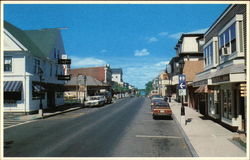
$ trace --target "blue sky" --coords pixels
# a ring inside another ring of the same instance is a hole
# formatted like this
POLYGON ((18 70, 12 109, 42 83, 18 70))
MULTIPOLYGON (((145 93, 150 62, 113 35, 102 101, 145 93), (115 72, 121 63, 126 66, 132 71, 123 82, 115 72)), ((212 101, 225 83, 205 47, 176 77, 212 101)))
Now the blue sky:
POLYGON ((182 33, 204 33, 228 6, 227 4, 204 4, 200 5, 192 4, 154 4, 150 5, 136 4, 51 4, 38 4, 34 5, 28 4, 19 4, 15 5, 7 3, 4 7, 4 19, 18 27, 25 30, 47 28, 67 27, 68 29, 62 30, 63 38, 66 52, 72 60, 72 68, 98 66, 102 66, 106 64, 110 64, 111 68, 122 68, 124 75, 124 81, 138 88, 144 88, 146 83, 151 80, 165 69, 166 65, 175 55, 174 47, 178 39, 182 33))

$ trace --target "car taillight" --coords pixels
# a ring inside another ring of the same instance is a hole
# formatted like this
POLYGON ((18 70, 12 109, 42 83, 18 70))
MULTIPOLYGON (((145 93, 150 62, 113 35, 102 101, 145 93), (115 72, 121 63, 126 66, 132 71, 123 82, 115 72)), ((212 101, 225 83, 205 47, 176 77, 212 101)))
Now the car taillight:
POLYGON ((170 110, 165 110, 165 113, 172 113, 172 111, 170 110))
POLYGON ((159 113, 161 111, 159 110, 155 109, 152 111, 159 113))

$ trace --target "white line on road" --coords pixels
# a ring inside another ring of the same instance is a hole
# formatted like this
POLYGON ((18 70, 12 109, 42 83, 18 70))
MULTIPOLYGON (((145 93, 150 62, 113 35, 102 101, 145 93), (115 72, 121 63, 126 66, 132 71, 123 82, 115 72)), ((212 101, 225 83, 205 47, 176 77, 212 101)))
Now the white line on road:
POLYGON ((159 136, 145 135, 136 135, 137 138, 166 138, 179 139, 183 137, 173 136, 159 136))
POLYGON ((18 124, 5 127, 3 128, 6 129, 18 126, 23 124, 30 123, 38 120, 29 120, 31 121, 27 121, 19 123, 18 124))

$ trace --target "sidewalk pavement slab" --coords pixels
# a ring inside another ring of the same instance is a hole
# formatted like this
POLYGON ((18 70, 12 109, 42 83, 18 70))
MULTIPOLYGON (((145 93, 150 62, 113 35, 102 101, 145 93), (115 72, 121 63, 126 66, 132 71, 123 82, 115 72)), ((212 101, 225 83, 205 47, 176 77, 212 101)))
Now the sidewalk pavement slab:
MULTIPOLYGON (((185 107, 185 119, 189 121, 184 125, 181 126, 195 150, 199 157, 246 157, 246 152, 232 142, 232 139, 237 133, 232 132, 215 122, 211 120, 207 119, 202 119, 203 115, 199 113, 193 109, 188 107, 185 107)), ((179 124, 181 124, 180 121, 181 117, 180 113, 181 109, 181 104, 174 101, 169 103, 171 104, 170 105, 174 115, 176 118, 179 124)))

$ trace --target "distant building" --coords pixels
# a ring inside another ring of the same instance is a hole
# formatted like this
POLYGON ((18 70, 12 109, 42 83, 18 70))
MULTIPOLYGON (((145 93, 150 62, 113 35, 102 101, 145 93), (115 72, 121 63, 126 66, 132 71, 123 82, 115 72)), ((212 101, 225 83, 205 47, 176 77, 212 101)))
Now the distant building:
POLYGON ((122 84, 123 80, 123 73, 122 68, 113 68, 115 69, 111 69, 112 73, 112 80, 113 82, 117 82, 118 84, 122 84))
POLYGON ((164 72, 165 73, 161 73, 159 76, 159 94, 162 96, 167 96, 168 95, 167 90, 167 85, 170 85, 169 80, 168 74, 164 72))
POLYGON ((112 83, 112 72, 110 67, 108 66, 110 65, 104 65, 106 66, 98 67, 93 67, 79 68, 71 69, 69 72, 69 73, 72 77, 76 77, 80 75, 83 75, 90 76, 98 80, 107 85, 111 85, 112 83))
POLYGON ((177 87, 178 83, 178 77, 181 73, 186 75, 187 90, 186 96, 184 96, 184 103, 185 103, 189 106, 194 108, 194 89, 192 85, 191 85, 194 79, 196 73, 202 71, 203 67, 203 57, 202 44, 203 34, 182 34, 176 45, 175 49, 176 51, 176 57, 173 57, 169 63, 168 68, 168 74, 170 77, 171 81, 171 85, 168 85, 170 89, 169 89, 175 98, 179 101, 180 101, 180 96, 179 96, 177 87))
POLYGON ((70 60, 67 57, 64 47, 61 35, 60 30, 56 29, 26 30, 22 30, 5 21, 4 24, 4 85, 4 112, 32 112, 39 109, 40 101, 39 102, 41 96, 43 108, 53 107, 64 104, 63 92, 65 80, 69 80, 70 77, 67 73, 67 69, 70 64, 70 60), (42 74, 42 81, 40 86, 40 81, 39 74, 42 74))

